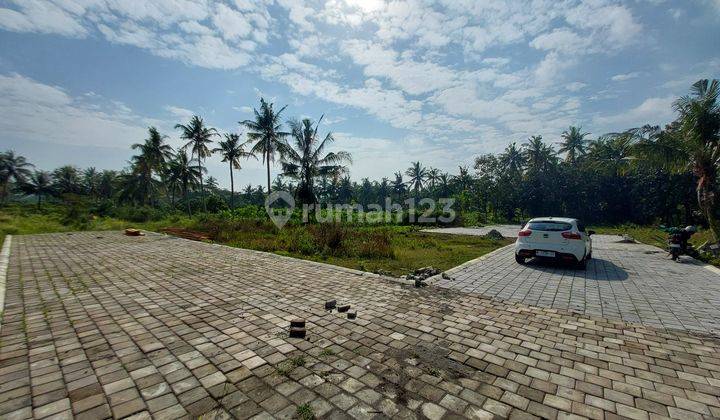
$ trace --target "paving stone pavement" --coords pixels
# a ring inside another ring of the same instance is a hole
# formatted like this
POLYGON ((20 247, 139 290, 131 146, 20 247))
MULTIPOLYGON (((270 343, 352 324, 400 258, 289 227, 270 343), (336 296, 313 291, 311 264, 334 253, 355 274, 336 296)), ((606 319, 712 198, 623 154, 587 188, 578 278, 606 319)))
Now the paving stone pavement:
POLYGON ((509 299, 531 305, 554 308, 668 328, 688 329, 720 333, 720 275, 689 257, 681 257, 681 262, 673 262, 664 251, 656 247, 637 243, 620 243, 620 237, 612 235, 593 235, 593 257, 585 271, 562 265, 531 262, 525 265, 515 263, 513 245, 501 249, 488 256, 452 269, 446 273, 453 279, 436 278, 433 284, 502 299, 509 299))
POLYGON ((290 258, 151 234, 129 238, 117 232, 13 236, 7 279, 7 291, 0 347, 0 416, 4 419, 39 418, 243 418, 295 418, 299 406, 307 404, 318 418, 569 418, 711 418, 720 416, 720 339, 713 336, 670 331, 497 300, 434 286, 418 289, 395 281, 290 258), (324 311, 324 301, 334 298, 358 310, 357 320, 349 321, 341 313, 324 311), (300 316, 307 321, 308 339, 288 339, 289 320, 300 316))
POLYGON ((501 233, 504 237, 511 238, 517 237, 517 233, 522 227, 518 225, 488 225, 490 226, 476 227, 460 227, 440 228, 424 229, 423 232, 436 233, 455 234, 466 235, 481 236, 485 235, 490 231, 494 229, 501 233))

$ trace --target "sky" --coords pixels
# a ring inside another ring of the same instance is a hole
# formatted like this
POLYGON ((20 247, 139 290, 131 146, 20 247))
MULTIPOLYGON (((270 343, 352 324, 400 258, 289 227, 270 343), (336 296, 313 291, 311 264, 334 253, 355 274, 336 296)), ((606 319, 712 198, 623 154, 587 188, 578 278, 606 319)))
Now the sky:
MULTIPOLYGON (((244 134, 238 122, 250 118, 261 97, 285 109, 282 119, 323 118, 319 134, 332 132, 336 140, 332 149, 352 152, 351 177, 378 179, 408 167, 412 160, 453 173, 480 154, 501 152, 509 143, 523 144, 531 134, 555 144, 569 125, 580 125, 592 138, 646 124, 666 124, 674 118, 672 102, 700 78, 720 78, 720 0, 482 0, 398 1, 364 0, 229 0, 225 2, 196 0, 0 0, 0 150, 13 149, 45 171, 66 164, 103 169, 123 169, 132 154, 129 146, 146 139, 148 126, 156 126, 176 149, 183 144, 174 126, 197 114, 220 132, 244 134)), ((248 160, 236 175, 236 185, 265 184, 262 163, 248 160)), ((216 155, 208 161, 208 171, 225 187, 229 186, 229 168, 216 155)))

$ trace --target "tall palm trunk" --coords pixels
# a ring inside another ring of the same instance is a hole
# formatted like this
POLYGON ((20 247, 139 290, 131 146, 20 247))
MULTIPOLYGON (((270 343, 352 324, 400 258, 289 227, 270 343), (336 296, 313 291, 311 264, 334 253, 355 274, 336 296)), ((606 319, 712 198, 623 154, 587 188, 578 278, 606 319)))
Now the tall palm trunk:
POLYGON ((207 213, 207 209, 206 204, 204 186, 203 181, 202 164, 202 160, 199 155, 198 160, 198 168, 200 179, 201 192, 201 196, 203 207, 203 212, 207 213))
POLYGON ((698 203, 700 208, 705 215, 708 222, 709 227, 712 232, 715 243, 716 242, 720 241, 720 226, 714 212, 715 206, 715 194, 711 189, 714 182, 714 176, 707 174, 700 178, 698 184, 697 193, 698 203))
POLYGON ((191 208, 189 200, 188 191, 188 186, 186 182, 184 183, 183 184, 183 190, 184 200, 185 198, 188 214, 190 216, 192 216, 191 208))
POLYGON ((267 194, 269 195, 271 191, 270 172, 270 156, 269 149, 266 153, 267 174, 267 194))
POLYGON ((230 207, 232 209, 234 209, 234 189, 233 170, 233 164, 231 160, 229 163, 230 172, 231 184, 231 188, 230 207))

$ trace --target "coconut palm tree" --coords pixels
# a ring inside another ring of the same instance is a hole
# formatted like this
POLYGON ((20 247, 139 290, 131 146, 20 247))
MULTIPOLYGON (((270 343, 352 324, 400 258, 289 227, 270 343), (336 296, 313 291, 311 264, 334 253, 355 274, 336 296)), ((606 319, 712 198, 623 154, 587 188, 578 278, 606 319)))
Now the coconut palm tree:
POLYGON ((174 195, 174 189, 179 187, 187 206, 188 215, 192 215, 188 193, 190 188, 198 183, 201 175, 201 170, 205 169, 193 165, 185 150, 180 150, 168 164, 168 181, 173 189, 174 195))
POLYGON ((440 170, 436 168, 428 168, 427 173, 427 181, 429 182, 430 186, 431 189, 434 190, 437 182, 439 181, 439 178, 441 174, 440 170))
POLYGON ((583 133, 581 127, 570 126, 568 130, 563 131, 560 137, 564 140, 560 144, 559 153, 566 153, 565 161, 572 164, 576 164, 578 158, 584 155, 586 142, 585 137, 591 133, 583 133))
POLYGON ((335 140, 331 133, 327 133, 322 139, 318 137, 318 127, 323 118, 322 115, 316 124, 307 118, 300 121, 289 121, 293 141, 293 145, 279 144, 278 149, 281 155, 281 162, 283 170, 283 175, 298 180, 297 196, 300 202, 304 204, 316 203, 317 199, 314 187, 314 181, 317 177, 326 176, 335 176, 346 173, 347 168, 343 164, 352 162, 351 155, 346 151, 325 152, 326 148, 335 140))
POLYGON ((82 183, 80 179, 79 170, 75 166, 69 165, 65 165, 54 170, 52 175, 56 192, 60 194, 76 194, 82 191, 82 183))
POLYGON ((95 167, 88 167, 83 172, 83 178, 82 180, 83 186, 87 194, 96 199, 98 195, 99 186, 101 178, 101 174, 97 170, 95 167))
POLYGON ((555 164, 557 160, 556 153, 552 146, 546 145, 543 141, 541 135, 532 135, 522 147, 523 148, 522 153, 528 170, 538 172, 547 170, 555 164))
POLYGON ((110 199, 115 193, 118 175, 116 171, 110 170, 103 170, 100 174, 100 178, 98 186, 98 193, 101 198, 106 199, 110 199))
POLYGON ((504 152, 500 155, 499 159, 501 165, 508 174, 513 175, 517 175, 521 174, 523 169, 525 165, 525 159, 522 152, 517 147, 515 142, 514 142, 507 146, 504 152))
POLYGON ((453 183, 459 187, 459 192, 463 192, 467 191, 473 182, 473 178, 470 174, 467 166, 459 166, 458 168, 459 172, 458 175, 452 177, 453 183))
POLYGON ((717 79, 712 80, 702 79, 693 84, 689 95, 684 96, 675 101, 674 106, 679 114, 679 133, 681 140, 681 147, 687 157, 687 162, 697 179, 697 198, 700 208, 703 212, 713 233, 715 241, 720 241, 720 225, 715 215, 716 207, 716 197, 715 193, 720 159, 720 103, 718 99, 720 92, 720 84, 717 79))
POLYGON ((407 184, 403 180, 403 174, 400 172, 394 172, 395 179, 392 183, 392 189, 395 194, 400 201, 404 197, 407 192, 407 184))
POLYGON ((198 116, 193 116, 187 125, 178 124, 174 127, 181 130, 181 138, 188 140, 183 149, 191 148, 191 161, 194 156, 197 160, 197 171, 199 177, 203 210, 207 211, 205 200, 205 193, 202 174, 206 171, 203 166, 203 160, 210 156, 212 153, 208 146, 212 143, 212 138, 218 134, 214 128, 206 126, 202 118, 198 116))
POLYGON ((130 146, 134 150, 139 149, 141 155, 143 155, 153 171, 159 175, 161 175, 165 166, 165 163, 171 159, 173 154, 173 150, 171 146, 165 143, 167 136, 161 135, 157 129, 152 126, 148 128, 149 137, 142 143, 137 143, 130 146))
POLYGON ((39 209, 41 207, 42 197, 52 194, 53 190, 52 185, 52 177, 48 172, 42 171, 36 171, 29 176, 28 176, 26 180, 21 183, 19 187, 20 191, 27 195, 35 195, 37 198, 37 205, 39 209))
POLYGON ((220 153, 222 157, 222 162, 228 162, 230 173, 231 186, 230 209, 234 208, 234 184, 233 169, 241 170, 240 159, 257 158, 253 153, 245 151, 241 142, 238 134, 232 133, 226 133, 224 136, 225 140, 218 143, 220 147, 213 149, 213 153, 220 153))
POLYGON ((620 176, 625 175, 628 171, 634 154, 636 134, 631 130, 620 133, 610 133, 588 143, 587 160, 591 168, 608 172, 620 176))
POLYGON ((154 162, 150 156, 142 153, 139 155, 132 156, 130 162, 130 170, 121 177, 122 193, 124 200, 134 203, 139 202, 144 205, 151 204, 151 197, 154 196, 159 188, 160 184, 153 176, 153 172, 154 162))
POLYGON ((31 173, 29 168, 35 166, 27 162, 26 158, 20 155, 16 155, 13 150, 10 150, 0 154, 0 182, 2 185, 2 200, 4 203, 8 195, 9 184, 11 180, 19 184, 23 182, 31 173))
POLYGON ((285 139, 290 133, 281 131, 282 125, 280 117, 286 106, 282 107, 279 111, 274 111, 272 102, 268 104, 262 97, 261 99, 260 110, 253 109, 254 115, 254 120, 246 120, 239 123, 249 130, 246 137, 255 144, 250 151, 255 155, 262 155, 262 160, 267 168, 267 192, 270 193, 271 187, 270 166, 274 161, 276 153, 286 144, 285 139))
POLYGON ((410 167, 406 170, 405 174, 410 178, 408 184, 413 188, 416 199, 419 194, 419 190, 423 188, 428 176, 427 169, 421 165, 419 161, 411 163, 410 167))

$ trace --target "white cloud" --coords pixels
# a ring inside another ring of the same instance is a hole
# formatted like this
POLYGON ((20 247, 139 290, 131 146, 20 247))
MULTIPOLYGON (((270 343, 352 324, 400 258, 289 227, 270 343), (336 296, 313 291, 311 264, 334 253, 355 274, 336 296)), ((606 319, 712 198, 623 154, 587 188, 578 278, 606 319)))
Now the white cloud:
POLYGON ((175 117, 179 118, 181 120, 188 120, 197 114, 192 111, 188 109, 180 107, 167 105, 163 108, 175 117))
POLYGON ((253 29, 252 25, 246 17, 241 13, 221 3, 216 6, 216 11, 212 18, 214 26, 219 29, 223 38, 230 40, 234 40, 247 37, 253 29))
POLYGON ((654 97, 646 99, 638 106, 618 114, 607 116, 598 116, 593 120, 594 124, 606 128, 606 131, 616 131, 627 128, 638 127, 645 124, 664 125, 670 122, 674 119, 675 115, 672 105, 677 98, 674 96, 668 96, 664 97, 654 97))
POLYGON ((566 29, 556 29, 551 32, 543 34, 537 37, 530 42, 530 46, 537 49, 552 51, 556 51, 568 54, 576 53, 587 49, 590 45, 590 40, 581 37, 573 31, 566 29))
POLYGON ((342 43, 341 50, 352 58, 355 63, 364 66, 364 75, 371 77, 381 77, 386 78, 409 94, 416 95, 426 93, 452 85, 458 75, 454 70, 429 62, 417 62, 412 60, 399 58, 397 52, 384 48, 380 45, 358 40, 353 40, 342 43))
POLYGON ((633 79, 638 77, 642 74, 639 72, 633 72, 629 73, 623 74, 618 74, 611 77, 612 82, 613 81, 625 81, 633 79))
POLYGON ((111 102, 88 102, 86 98, 97 99, 97 94, 83 97, 73 97, 61 88, 44 84, 17 74, 11 75, 0 75, 0 113, 4 116, 0 123, 0 129, 6 137, 32 141, 74 145, 113 146, 124 147, 141 140, 146 136, 147 126, 159 122, 140 117, 134 114, 125 105, 111 102))
POLYGON ((159 56, 176 59, 196 66, 219 69, 234 69, 245 66, 252 61, 252 54, 258 43, 263 44, 267 42, 270 23, 270 16, 263 3, 240 3, 239 10, 221 3, 212 7, 207 0, 158 0, 150 2, 143 0, 57 0, 53 3, 36 0, 12 0, 13 8, 0 8, 0 28, 18 32, 54 33, 66 36, 85 37, 93 27, 111 42, 139 47, 159 56), (208 19, 212 22, 214 30, 200 22, 208 19))
POLYGON ((588 86, 587 85, 586 83, 578 82, 572 82, 565 85, 566 89, 571 92, 576 92, 588 86))
POLYGON ((75 37, 82 37, 86 35, 87 31, 76 19, 72 14, 52 3, 38 0, 25 0, 21 1, 13 1, 19 9, 15 10, 8 8, 0 8, 0 28, 11 31, 22 32, 57 33, 61 35, 75 37))

